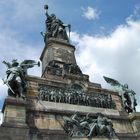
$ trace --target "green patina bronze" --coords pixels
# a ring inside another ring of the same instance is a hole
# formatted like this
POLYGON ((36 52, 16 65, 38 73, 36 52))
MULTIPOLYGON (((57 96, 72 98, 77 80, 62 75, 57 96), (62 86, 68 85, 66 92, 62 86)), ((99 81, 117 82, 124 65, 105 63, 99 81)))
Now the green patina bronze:
POLYGON ((45 14, 47 18, 45 22, 46 26, 46 31, 45 33, 41 32, 41 34, 42 34, 44 38, 44 41, 45 43, 47 38, 51 38, 51 37, 65 40, 69 41, 68 35, 67 35, 66 31, 66 27, 68 27, 69 29, 69 35, 70 37, 70 25, 65 24, 59 19, 54 15, 56 14, 53 14, 49 15, 48 12, 48 5, 46 5, 44 6, 45 12, 45 14))
POLYGON ((105 81, 111 85, 112 87, 113 85, 114 90, 118 92, 120 97, 121 97, 123 104, 124 108, 128 113, 135 112, 136 112, 136 108, 135 108, 137 104, 137 102, 135 96, 136 93, 132 90, 128 88, 128 84, 124 84, 124 85, 119 83, 117 80, 107 77, 104 76, 105 81))
POLYGON ((110 138, 112 138, 116 136, 115 132, 113 128, 113 125, 110 119, 109 119, 101 113, 97 113, 96 116, 97 116, 96 118, 91 116, 88 114, 85 116, 81 116, 79 112, 75 112, 71 117, 63 117, 64 121, 64 125, 63 127, 65 131, 69 136, 74 137, 89 137, 100 136, 104 136, 110 138))
POLYGON ((37 63, 33 60, 25 60, 19 64, 16 59, 15 61, 15 59, 11 61, 13 62, 11 63, 4 61, 3 62, 7 67, 6 76, 4 80, 3 79, 4 83, 8 86, 8 95, 11 96, 16 97, 20 97, 25 98, 26 84, 25 76, 27 75, 27 70, 28 68, 32 68, 34 65, 38 65, 39 67, 39 63, 37 63))

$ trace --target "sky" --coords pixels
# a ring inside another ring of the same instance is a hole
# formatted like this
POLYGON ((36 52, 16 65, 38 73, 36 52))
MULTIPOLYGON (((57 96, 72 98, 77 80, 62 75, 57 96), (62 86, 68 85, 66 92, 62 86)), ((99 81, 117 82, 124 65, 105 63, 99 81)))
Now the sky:
MULTIPOLYGON (((139 40, 140 32, 140 0, 68 0, 19 0, 1 0, 0 3, 0 109, 2 109, 3 103, 7 95, 7 88, 5 84, 4 86, 2 80, 5 76, 6 68, 2 61, 5 60, 11 62, 12 59, 18 59, 19 63, 26 59, 33 59, 37 61, 39 60, 42 50, 43 52, 44 44, 43 39, 40 33, 41 31, 45 31, 45 22, 44 5, 47 4, 49 5, 49 14, 53 13, 66 24, 71 24, 71 44, 76 45, 76 52, 75 52, 77 63, 80 67, 84 74, 89 74, 91 82, 100 83, 103 88, 111 89, 111 87, 104 81, 103 76, 110 77, 117 80, 122 84, 128 83, 130 89, 133 89, 136 93, 136 97, 138 104, 137 111, 140 111, 140 89, 139 85, 140 81, 140 38, 139 40)), ((29 70, 29 75, 41 76, 41 68, 35 67, 29 70)))

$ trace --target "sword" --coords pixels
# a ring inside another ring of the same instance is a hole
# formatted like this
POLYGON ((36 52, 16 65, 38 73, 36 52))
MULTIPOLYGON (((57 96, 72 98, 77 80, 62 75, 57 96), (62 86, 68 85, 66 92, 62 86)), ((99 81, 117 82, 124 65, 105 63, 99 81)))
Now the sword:
POLYGON ((68 25, 69 31, 69 41, 70 39, 70 35, 71 29, 71 25, 70 24, 68 25))
POLYGON ((4 83, 5 84, 6 84, 8 88, 9 88, 12 93, 16 95, 12 88, 11 87, 8 83, 9 82, 4 82, 4 80, 2 79, 4 83))

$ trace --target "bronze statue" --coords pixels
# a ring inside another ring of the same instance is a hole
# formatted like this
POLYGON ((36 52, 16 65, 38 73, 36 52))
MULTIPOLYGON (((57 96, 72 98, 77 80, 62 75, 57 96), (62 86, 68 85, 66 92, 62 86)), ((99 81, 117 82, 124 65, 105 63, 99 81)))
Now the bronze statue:
POLYGON ((8 87, 8 95, 11 96, 16 97, 20 97, 25 98, 25 93, 24 95, 26 88, 26 82, 25 77, 27 73, 27 69, 30 68, 31 68, 35 65, 38 65, 39 67, 39 62, 38 64, 33 60, 24 60, 20 65, 15 59, 11 61, 13 62, 11 63, 4 61, 3 62, 7 67, 8 68, 6 72, 6 76, 4 80, 3 80, 5 85, 6 84, 8 87))
POLYGON ((85 116, 81 116, 79 112, 75 112, 71 117, 63 117, 64 121, 64 125, 63 127, 65 131, 69 136, 74 137, 89 137, 100 136, 104 136, 110 138, 112 138, 116 136, 115 132, 113 128, 113 124, 112 124, 111 120, 106 117, 101 113, 97 113, 97 118, 93 118, 93 117, 89 115, 89 113, 85 116))
POLYGON ((114 101, 110 95, 100 94, 96 93, 86 92, 81 88, 82 89, 75 87, 77 86, 73 86, 65 88, 59 88, 52 86, 40 84, 38 89, 39 93, 38 96, 40 100, 55 102, 58 102, 72 104, 88 106, 97 107, 106 108, 115 109, 116 107, 116 105, 114 101))
POLYGON ((88 135, 86 136, 91 137, 93 135, 101 135, 99 136, 103 135, 109 137, 110 137, 110 138, 115 136, 115 131, 114 133, 113 125, 111 121, 111 120, 106 117, 101 113, 97 113, 97 117, 98 116, 96 120, 90 124, 90 131, 88 135))
POLYGON ((120 97, 121 97, 123 104, 124 108, 128 113, 135 112, 136 112, 136 108, 135 107, 137 104, 135 96, 136 93, 132 90, 131 91, 128 87, 128 84, 124 84, 124 85, 119 83, 117 80, 107 77, 104 76, 105 81, 110 84, 110 85, 114 87, 115 91, 116 91, 118 92, 120 97))
POLYGON ((68 27, 69 29, 69 33, 70 35, 70 25, 68 25, 64 24, 61 20, 56 17, 55 14, 53 14, 49 15, 48 12, 48 5, 46 5, 44 6, 45 12, 45 14, 47 18, 46 21, 46 31, 47 29, 46 33, 42 33, 41 31, 42 36, 43 34, 44 40, 46 43, 46 38, 50 38, 50 37, 62 39, 69 41, 66 31, 66 27, 68 27))

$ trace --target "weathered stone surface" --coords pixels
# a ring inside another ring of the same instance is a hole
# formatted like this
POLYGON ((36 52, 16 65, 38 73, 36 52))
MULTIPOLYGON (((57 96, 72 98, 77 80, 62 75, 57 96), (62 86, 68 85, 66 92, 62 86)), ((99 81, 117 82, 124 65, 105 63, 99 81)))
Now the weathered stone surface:
POLYGON ((134 132, 140 132, 140 112, 136 112, 138 113, 133 113, 129 116, 132 122, 132 124, 134 132))
POLYGON ((47 115, 43 118, 39 118, 35 120, 35 124, 37 127, 37 128, 41 129, 56 130, 62 130, 63 132, 63 129, 59 121, 52 117, 55 117, 55 115, 47 115))
POLYGON ((122 105, 122 104, 121 100, 119 96, 112 95, 112 99, 115 101, 117 109, 120 111, 123 110, 122 105))
POLYGON ((62 62, 71 63, 76 63, 75 57, 74 55, 75 47, 68 43, 61 41, 60 41, 56 39, 49 39, 49 41, 47 42, 45 47, 40 58, 42 62, 42 72, 44 73, 46 67, 49 62, 53 60, 57 60, 62 62))
POLYGON ((116 133, 133 133, 134 132, 133 129, 131 122, 128 120, 126 120, 122 119, 122 121, 120 117, 120 120, 114 120, 113 122, 114 128, 116 133))
POLYGON ((36 103, 36 109, 39 110, 44 110, 45 107, 49 112, 49 110, 53 110, 59 112, 76 112, 74 111, 89 113, 95 113, 102 112, 103 114, 110 115, 114 115, 118 116, 120 115, 118 110, 110 109, 99 108, 93 107, 83 106, 68 104, 63 103, 59 103, 44 101, 38 101, 40 102, 36 103))
POLYGON ((21 99, 17 99, 17 100, 13 98, 7 98, 9 99, 5 100, 5 103, 3 109, 4 116, 3 123, 5 125, 17 125, 26 126, 26 102, 21 99))
POLYGON ((21 127, 23 128, 19 127, 14 127, 10 126, 12 127, 4 126, 3 128, 3 125, 0 129, 0 140, 29 140, 28 138, 28 134, 29 130, 28 128, 21 127))

